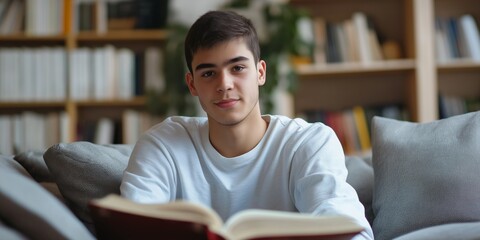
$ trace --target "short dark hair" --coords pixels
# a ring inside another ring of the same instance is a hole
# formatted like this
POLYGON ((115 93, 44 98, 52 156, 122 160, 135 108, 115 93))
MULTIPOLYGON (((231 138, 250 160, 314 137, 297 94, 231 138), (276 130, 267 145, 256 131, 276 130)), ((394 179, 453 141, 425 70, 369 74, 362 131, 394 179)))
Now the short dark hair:
POLYGON ((193 55, 201 48, 210 48, 219 43, 221 43, 238 38, 243 38, 249 49, 253 54, 255 62, 260 61, 260 49, 258 37, 255 28, 250 20, 232 11, 209 11, 196 20, 188 32, 185 41, 184 49, 185 51, 185 57, 189 71, 193 73, 192 66, 193 55))

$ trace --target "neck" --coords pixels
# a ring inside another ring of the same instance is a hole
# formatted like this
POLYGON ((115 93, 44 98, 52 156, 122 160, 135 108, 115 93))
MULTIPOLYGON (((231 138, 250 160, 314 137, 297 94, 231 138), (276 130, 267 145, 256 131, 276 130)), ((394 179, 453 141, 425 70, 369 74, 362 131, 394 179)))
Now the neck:
POLYGON ((259 110, 257 114, 248 117, 239 123, 232 125, 222 125, 210 123, 209 130, 209 134, 210 140, 215 149, 221 154, 226 157, 235 157, 243 154, 253 149, 262 139, 267 129, 268 125, 266 121, 262 117, 259 110))

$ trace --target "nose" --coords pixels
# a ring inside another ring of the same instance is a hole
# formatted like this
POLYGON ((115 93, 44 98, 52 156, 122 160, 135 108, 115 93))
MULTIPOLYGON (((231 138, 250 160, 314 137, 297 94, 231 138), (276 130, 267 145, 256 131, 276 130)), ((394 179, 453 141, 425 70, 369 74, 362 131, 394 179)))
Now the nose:
POLYGON ((227 73, 223 73, 219 76, 218 81, 217 92, 225 92, 233 89, 234 85, 234 80, 232 76, 231 76, 227 73))

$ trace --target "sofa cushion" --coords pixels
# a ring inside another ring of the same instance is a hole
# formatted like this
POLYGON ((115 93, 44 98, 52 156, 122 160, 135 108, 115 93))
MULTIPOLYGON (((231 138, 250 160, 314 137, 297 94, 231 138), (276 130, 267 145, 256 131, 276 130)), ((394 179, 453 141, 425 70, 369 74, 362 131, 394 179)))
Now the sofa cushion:
POLYGON ((22 165, 37 182, 52 182, 53 179, 43 158, 44 151, 33 150, 29 150, 14 156, 14 159, 22 165))
POLYGON ((470 223, 457 223, 445 224, 437 226, 430 227, 418 230, 399 237, 394 240, 450 240, 454 239, 471 240, 476 240, 480 239, 480 222, 472 222, 470 223))
POLYGON ((373 222, 373 214, 372 205, 373 189, 374 175, 370 157, 346 156, 345 159, 346 165, 348 172, 347 182, 355 189, 359 197, 360 202, 362 203, 365 208, 365 213, 366 217, 370 224, 374 223, 373 222))
POLYGON ((14 160, 13 156, 1 155, 0 153, 0 168, 7 168, 20 174, 26 177, 31 178, 33 178, 32 177, 23 166, 16 161, 14 160))
POLYGON ((30 239, 95 239, 81 222, 59 201, 40 186, 33 179, 26 177, 15 170, 10 168, 2 167, 0 170, 0 217, 4 223, 21 233, 26 237, 30 239))
POLYGON ((57 144, 51 147, 45 152, 44 157, 46 163, 68 205, 72 210, 84 223, 92 231, 94 230, 93 223, 89 215, 88 203, 91 199, 100 198, 112 193, 120 194, 119 188, 123 174, 128 162, 133 146, 129 145, 100 145, 87 142, 75 142, 71 143, 63 143, 57 144))
POLYGON ((20 233, 14 229, 11 228, 5 225, 0 221, 0 239, 17 240, 27 240, 28 238, 24 236, 20 233))
POLYGON ((447 223, 480 221, 480 205, 478 201, 480 197, 480 135, 480 112, 475 112, 426 123, 413 123, 377 117, 372 120, 372 141, 373 167, 375 172, 373 206, 375 217, 373 224, 373 229, 377 239, 390 239, 423 228, 447 223))

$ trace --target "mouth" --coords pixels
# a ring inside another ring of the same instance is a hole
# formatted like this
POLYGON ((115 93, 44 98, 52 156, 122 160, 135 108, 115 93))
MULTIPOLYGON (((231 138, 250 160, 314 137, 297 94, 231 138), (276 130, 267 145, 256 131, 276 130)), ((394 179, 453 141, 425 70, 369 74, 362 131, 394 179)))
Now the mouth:
POLYGON ((239 100, 237 99, 224 99, 222 100, 221 100, 214 102, 214 104, 221 108, 230 108, 234 106, 239 100))

